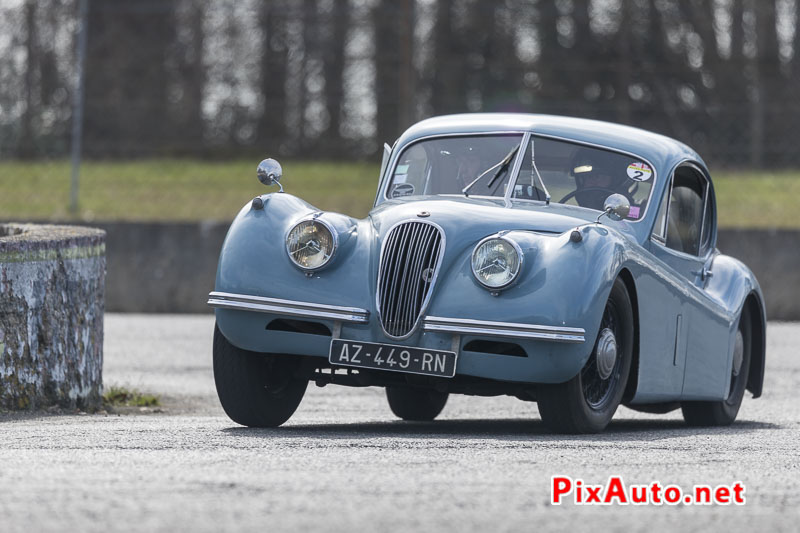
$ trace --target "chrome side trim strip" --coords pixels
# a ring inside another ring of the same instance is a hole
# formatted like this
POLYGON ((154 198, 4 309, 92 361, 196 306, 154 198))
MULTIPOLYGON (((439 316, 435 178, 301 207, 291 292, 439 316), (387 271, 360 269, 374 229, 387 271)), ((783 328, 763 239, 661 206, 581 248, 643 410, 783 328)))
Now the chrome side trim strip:
POLYGON ((236 294, 216 291, 209 294, 208 305, 215 308, 242 310, 266 313, 272 313, 292 316, 316 318, 359 323, 369 323, 369 311, 365 309, 295 301, 264 297, 236 294))
POLYGON ((580 343, 585 342, 585 332, 584 328, 563 327, 477 320, 426 316, 424 320, 424 331, 444 332, 464 335, 487 336, 527 339, 539 339, 570 343, 580 343))

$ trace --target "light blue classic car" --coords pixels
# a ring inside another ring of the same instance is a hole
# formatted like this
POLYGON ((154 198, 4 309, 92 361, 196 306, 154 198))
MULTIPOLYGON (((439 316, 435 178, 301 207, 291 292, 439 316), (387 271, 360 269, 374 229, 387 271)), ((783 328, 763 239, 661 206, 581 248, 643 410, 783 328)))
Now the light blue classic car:
MULTIPOLYGON (((716 250, 717 222, 714 189, 704 162, 693 150, 674 140, 639 129, 590 120, 527 114, 468 114, 431 118, 412 126, 390 147, 386 144, 375 204, 366 220, 325 212, 284 191, 258 196, 241 209, 230 228, 221 251, 215 287, 207 303, 215 308, 214 375, 221 404, 232 420, 249 427, 279 426, 295 412, 309 383, 385 387, 391 411, 404 420, 432 420, 442 411, 449 394, 506 395, 537 402, 542 421, 555 431, 577 433, 603 431, 621 403, 633 409, 661 413, 681 408, 687 424, 722 425, 733 423, 747 388, 755 398, 761 394, 764 374, 766 320, 763 295, 749 268, 716 250)), ((258 166, 258 177, 264 184, 280 186, 281 166, 269 158, 258 166)))

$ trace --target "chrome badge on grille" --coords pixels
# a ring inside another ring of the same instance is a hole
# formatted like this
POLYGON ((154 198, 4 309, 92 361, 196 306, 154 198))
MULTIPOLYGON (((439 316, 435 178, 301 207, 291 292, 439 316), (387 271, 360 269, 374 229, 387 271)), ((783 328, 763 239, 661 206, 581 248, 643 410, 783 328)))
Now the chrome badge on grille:
POLYGON ((382 328, 389 337, 400 339, 409 336, 415 329, 428 303, 442 257, 444 246, 444 234, 437 224, 426 221, 413 220, 397 224, 388 231, 384 239, 379 266, 377 304, 382 328))

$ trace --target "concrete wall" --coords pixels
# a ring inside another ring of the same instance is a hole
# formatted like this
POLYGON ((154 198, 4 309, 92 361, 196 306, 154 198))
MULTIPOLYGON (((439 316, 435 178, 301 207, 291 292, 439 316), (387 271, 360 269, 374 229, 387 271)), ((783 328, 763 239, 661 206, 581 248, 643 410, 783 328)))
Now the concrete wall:
POLYGON ((754 272, 761 286, 767 306, 767 317, 771 320, 800 320, 800 230, 764 230, 730 229, 720 231, 718 237, 718 247, 723 253, 738 258, 754 272))
MULTIPOLYGON (((207 295, 213 288, 219 251, 229 224, 209 222, 180 224, 149 224, 121 223, 95 224, 108 232, 108 250, 107 310, 121 312, 209 312, 205 304, 207 295)), ((718 245, 722 252, 740 259, 754 271, 762 286, 768 307, 768 318, 779 320, 800 320, 800 231, 786 230, 721 230, 718 245)))
POLYGON ((157 312, 192 313, 209 311, 206 305, 208 293, 213 290, 218 257, 229 223, 207 223, 164 224, 152 223, 105 223, 95 225, 107 231, 107 249, 108 275, 106 289, 106 303, 108 312, 157 312))
POLYGON ((94 408, 100 406, 102 389, 102 362, 105 262, 105 234, 99 230, 77 227, 0 224, 0 409, 39 408, 56 404, 66 407, 94 408))

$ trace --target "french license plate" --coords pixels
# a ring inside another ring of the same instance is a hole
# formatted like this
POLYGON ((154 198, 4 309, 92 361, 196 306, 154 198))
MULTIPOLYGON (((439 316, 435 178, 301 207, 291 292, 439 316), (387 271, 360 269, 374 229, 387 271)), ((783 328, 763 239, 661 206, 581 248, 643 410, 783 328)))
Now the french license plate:
POLYGON ((352 341, 339 339, 333 339, 330 346, 329 363, 336 365, 384 370, 444 377, 450 378, 454 376, 457 356, 456 352, 373 343, 352 341))

